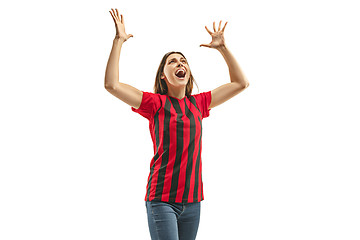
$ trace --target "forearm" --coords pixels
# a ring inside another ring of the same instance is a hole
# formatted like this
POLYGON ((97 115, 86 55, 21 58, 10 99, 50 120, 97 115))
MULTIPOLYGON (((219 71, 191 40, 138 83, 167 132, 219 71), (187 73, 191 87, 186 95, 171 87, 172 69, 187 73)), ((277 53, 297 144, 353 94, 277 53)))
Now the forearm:
POLYGON ((250 84, 249 83, 241 68, 240 67, 235 58, 231 53, 226 45, 217 49, 221 53, 225 60, 227 64, 229 69, 229 73, 231 82, 238 83, 242 86, 240 87, 246 87, 250 84))
POLYGON ((113 41, 113 44, 111 52, 108 61, 105 74, 105 88, 110 88, 114 86, 118 81, 119 83, 119 61, 121 49, 124 41, 125 40, 115 37, 113 41))

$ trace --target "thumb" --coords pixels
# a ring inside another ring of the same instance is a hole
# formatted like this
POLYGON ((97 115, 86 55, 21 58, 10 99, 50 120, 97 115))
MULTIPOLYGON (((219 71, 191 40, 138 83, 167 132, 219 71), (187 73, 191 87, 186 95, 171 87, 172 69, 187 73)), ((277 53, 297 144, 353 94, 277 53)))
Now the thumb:
POLYGON ((208 44, 201 44, 200 47, 204 46, 205 47, 209 47, 210 49, 210 45, 208 44))

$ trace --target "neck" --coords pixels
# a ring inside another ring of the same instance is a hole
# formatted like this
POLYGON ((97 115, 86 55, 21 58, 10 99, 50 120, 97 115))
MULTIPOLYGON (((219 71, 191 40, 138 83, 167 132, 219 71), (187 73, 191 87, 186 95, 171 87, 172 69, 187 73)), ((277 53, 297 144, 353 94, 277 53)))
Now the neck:
POLYGON ((173 97, 174 97, 178 99, 183 99, 185 96, 185 88, 181 88, 177 89, 168 89, 168 91, 167 95, 173 97))

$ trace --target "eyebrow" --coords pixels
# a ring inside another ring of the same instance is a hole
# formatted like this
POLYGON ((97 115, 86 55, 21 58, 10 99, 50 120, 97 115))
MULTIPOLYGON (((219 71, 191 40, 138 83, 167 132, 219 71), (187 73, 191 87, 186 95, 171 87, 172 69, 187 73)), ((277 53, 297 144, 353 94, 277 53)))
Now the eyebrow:
MULTIPOLYGON (((182 59, 186 61, 188 61, 183 57, 181 57, 180 60, 182 60, 182 59)), ((170 61, 175 59, 176 61, 176 58, 171 58, 173 59, 169 59, 169 63, 170 61)))

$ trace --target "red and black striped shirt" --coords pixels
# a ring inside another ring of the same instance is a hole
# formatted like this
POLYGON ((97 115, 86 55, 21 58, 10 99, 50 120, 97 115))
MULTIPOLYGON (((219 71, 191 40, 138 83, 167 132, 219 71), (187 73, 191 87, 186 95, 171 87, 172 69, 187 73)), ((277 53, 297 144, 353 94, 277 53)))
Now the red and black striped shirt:
POLYGON ((142 103, 138 109, 131 107, 132 111, 136 112, 149 120, 149 129, 153 143, 154 155, 150 163, 150 170, 146 190, 145 201, 160 201, 182 203, 201 202, 204 198, 203 192, 201 155, 202 143, 202 119, 208 117, 211 109, 208 108, 211 102, 211 91, 201 93, 180 99, 166 95, 156 94, 143 91, 142 103))

